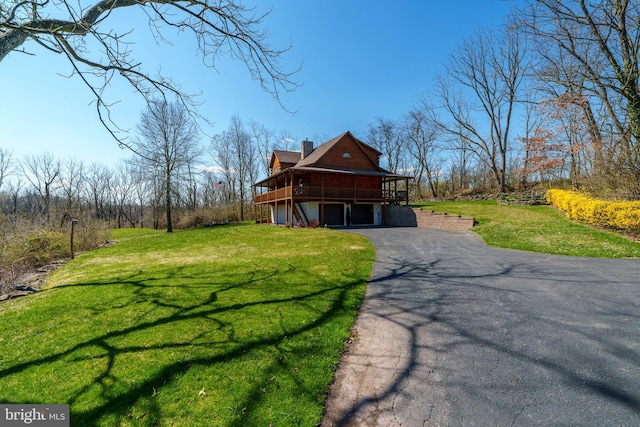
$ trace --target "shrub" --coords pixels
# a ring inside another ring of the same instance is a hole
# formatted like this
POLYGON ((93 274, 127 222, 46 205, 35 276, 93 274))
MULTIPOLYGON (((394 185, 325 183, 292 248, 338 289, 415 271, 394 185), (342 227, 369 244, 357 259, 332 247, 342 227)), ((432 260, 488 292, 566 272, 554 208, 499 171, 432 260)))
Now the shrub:
POLYGON ((203 215, 195 213, 190 213, 182 217, 181 217, 176 226, 176 228, 180 229, 184 229, 197 228, 202 226, 208 222, 203 215))
POLYGON ((573 191, 569 191, 553 189, 546 192, 546 197, 548 202, 564 212, 568 218, 574 219, 592 225, 603 227, 608 227, 636 234, 640 233, 640 201, 609 201, 594 199, 585 194, 573 191))
MULTIPOLYGON (((17 279, 22 275, 38 268, 52 261, 70 257, 70 230, 58 231, 35 225, 30 221, 18 219, 11 220, 0 214, 0 294, 7 292, 13 288, 17 279)), ((74 234, 74 247, 77 252, 90 250, 102 246, 108 242, 109 234, 108 224, 89 218, 83 218, 77 223, 74 234)))
POLYGON ((24 245, 24 256, 27 264, 35 266, 40 266, 57 259, 68 257, 70 253, 69 235, 63 233, 44 229, 39 229, 29 233, 26 237, 24 245))
MULTIPOLYGON (((74 246, 76 251, 88 251, 102 246, 109 242, 109 232, 110 228, 107 223, 101 221, 91 220, 80 220, 76 226, 74 237, 74 246)), ((67 234, 67 240, 69 237, 67 234)))

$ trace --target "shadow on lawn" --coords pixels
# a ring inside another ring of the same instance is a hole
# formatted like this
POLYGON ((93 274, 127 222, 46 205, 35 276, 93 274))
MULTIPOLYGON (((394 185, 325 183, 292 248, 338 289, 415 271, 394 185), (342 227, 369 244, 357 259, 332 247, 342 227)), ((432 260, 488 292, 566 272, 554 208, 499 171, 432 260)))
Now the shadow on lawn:
MULTIPOLYGON (((280 346, 312 330, 323 327, 352 312, 359 299, 352 293, 359 287, 363 290, 364 280, 352 280, 335 283, 321 283, 315 285, 273 289, 272 285, 292 271, 273 270, 241 275, 235 279, 230 279, 228 271, 212 271, 198 275, 189 274, 188 269, 170 269, 151 278, 135 274, 129 277, 119 277, 108 283, 86 283, 57 286, 55 292, 79 291, 83 288, 108 288, 118 286, 126 288, 126 298, 120 292, 112 303, 101 302, 99 294, 85 307, 95 316, 139 310, 136 322, 122 321, 123 327, 118 329, 112 327, 109 332, 86 341, 76 343, 64 351, 12 366, 0 372, 0 378, 13 375, 66 360, 71 363, 82 362, 89 358, 106 360, 98 374, 76 391, 70 401, 72 425, 92 426, 111 418, 115 422, 127 414, 133 419, 140 417, 144 425, 155 425, 163 419, 162 410, 151 398, 145 398, 144 413, 132 411, 143 397, 152 397, 164 387, 184 375, 195 366, 209 366, 245 357, 252 352, 266 348, 275 348, 282 353, 280 346), (284 304, 307 305, 309 313, 306 321, 296 326, 288 326, 280 320, 279 327, 261 337, 239 332, 234 323, 248 316, 266 316, 269 308, 276 310, 284 304), (123 386, 129 379, 119 377, 114 368, 125 356, 155 351, 185 350, 181 358, 163 364, 151 374, 135 380, 135 385, 123 386), (190 338, 151 345, 126 343, 137 339, 133 335, 152 333, 157 329, 192 321, 200 321, 207 325, 206 329, 190 338), (246 288, 252 288, 252 292, 263 292, 264 297, 248 302, 242 302, 242 297, 231 293, 246 288), (75 404, 86 405, 86 395, 95 393, 96 387, 100 387, 99 398, 102 403, 83 410, 76 409, 75 404), (211 331, 222 332, 226 339, 213 339, 211 331), (175 292, 167 292, 166 286, 172 288, 175 292), (81 356, 85 352, 92 352, 87 356, 81 356), (192 357, 193 348, 198 349, 192 357), (186 287, 180 283, 190 283, 186 287)), ((257 381, 238 404, 238 411, 233 422, 242 423, 240 419, 249 420, 264 392, 257 381)), ((262 371, 269 375, 279 361, 275 360, 262 371)), ((292 367, 290 374, 293 378, 296 374, 292 367)))
MULTIPOLYGON (((378 257, 359 322, 360 334, 369 336, 375 347, 353 345, 344 366, 344 376, 356 376, 359 384, 375 383, 382 386, 375 388, 358 387, 357 395, 330 396, 328 413, 322 426, 390 425, 394 425, 501 424, 549 423, 554 424, 605 424, 614 419, 624 425, 640 421, 640 357, 638 324, 640 320, 637 282, 640 266, 628 260, 595 260, 548 256, 480 248, 483 254, 474 253, 478 248, 461 246, 456 250, 422 252, 413 249, 405 255, 378 257), (389 337, 389 331, 409 343, 403 348, 383 344, 389 337), (614 275, 623 268, 628 273, 614 275)), ((424 239, 422 248, 434 243, 424 239)))

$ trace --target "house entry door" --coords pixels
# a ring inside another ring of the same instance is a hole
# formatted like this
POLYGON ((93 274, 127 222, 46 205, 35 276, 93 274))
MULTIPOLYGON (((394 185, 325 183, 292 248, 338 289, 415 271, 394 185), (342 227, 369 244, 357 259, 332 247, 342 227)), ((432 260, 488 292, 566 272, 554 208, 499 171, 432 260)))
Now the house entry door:
POLYGON ((324 203, 324 223, 327 225, 344 225, 344 204, 330 204, 324 203))

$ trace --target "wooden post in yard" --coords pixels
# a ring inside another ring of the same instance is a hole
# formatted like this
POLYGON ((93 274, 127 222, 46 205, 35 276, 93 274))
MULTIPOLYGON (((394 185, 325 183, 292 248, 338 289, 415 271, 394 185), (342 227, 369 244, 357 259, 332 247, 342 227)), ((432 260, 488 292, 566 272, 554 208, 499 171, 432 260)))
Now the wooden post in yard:
POLYGON ((74 234, 75 224, 77 224, 78 220, 76 219, 72 219, 71 221, 71 225, 70 244, 70 249, 71 259, 74 259, 74 234))

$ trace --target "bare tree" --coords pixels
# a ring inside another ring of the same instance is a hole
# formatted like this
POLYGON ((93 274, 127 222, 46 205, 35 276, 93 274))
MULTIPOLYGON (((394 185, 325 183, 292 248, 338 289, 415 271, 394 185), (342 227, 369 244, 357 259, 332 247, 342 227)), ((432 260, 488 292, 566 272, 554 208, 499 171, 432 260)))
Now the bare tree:
POLYGON ((260 159, 259 161, 260 167, 259 169, 263 176, 268 176, 270 172, 269 168, 270 160, 273 149, 273 141, 274 137, 273 132, 268 129, 262 124, 260 124, 253 119, 249 124, 254 142, 257 148, 258 155, 260 159))
POLYGON ((254 79, 280 102, 280 93, 296 89, 297 83, 291 79, 296 70, 287 73, 279 65, 281 57, 289 48, 273 49, 267 41, 268 33, 262 28, 268 12, 261 14, 237 0, 142 1, 136 0, 94 0, 93 4, 63 0, 54 2, 34 0, 0 0, 0 61, 4 60, 11 51, 28 53, 37 48, 62 55, 68 59, 73 75, 77 75, 94 94, 98 116, 107 129, 121 144, 125 141, 118 136, 119 128, 110 118, 111 101, 105 95, 113 78, 122 78, 148 102, 171 93, 177 96, 186 108, 195 106, 192 96, 186 93, 168 77, 155 76, 144 70, 142 63, 135 58, 133 50, 133 31, 115 31, 109 25, 117 23, 122 13, 140 9, 148 18, 149 35, 156 43, 170 45, 173 38, 189 33, 205 65, 214 68, 221 56, 230 56, 243 62, 254 79))
MULTIPOLYGON (((612 103, 611 95, 613 94, 609 89, 592 85, 586 83, 583 73, 578 70, 582 67, 575 58, 562 49, 557 42, 543 37, 535 36, 533 46, 538 60, 534 71, 539 87, 540 98, 537 104, 542 104, 542 108, 537 108, 538 113, 546 110, 545 106, 554 105, 581 115, 579 122, 585 126, 589 135, 580 142, 588 141, 592 152, 592 168, 591 173, 596 176, 606 176, 612 164, 616 149, 612 146, 606 147, 606 141, 612 141, 611 132, 605 132, 605 128, 613 128, 618 135, 625 133, 624 116, 612 103), (599 114, 598 110, 604 110, 604 114, 599 114), (608 160, 606 152, 611 156, 608 160)), ((603 66, 602 62, 594 58, 590 62, 590 68, 601 70, 603 66)), ((578 121, 574 121, 574 126, 578 125, 578 121)), ((567 130, 572 130, 570 126, 567 130)))
POLYGON ((95 219, 109 220, 109 189, 113 174, 111 170, 102 164, 96 163, 92 163, 87 170, 85 174, 85 186, 86 197, 93 207, 95 219))
POLYGON ((74 211, 77 209, 78 213, 81 206, 81 196, 82 184, 84 180, 84 164, 81 160, 70 158, 62 163, 61 172, 59 176, 59 182, 64 203, 62 215, 60 219, 61 227, 67 221, 71 220, 74 211))
POLYGON ((134 190, 135 184, 132 176, 135 172, 135 165, 130 162, 122 161, 117 164, 115 173, 112 177, 112 183, 111 194, 116 210, 116 220, 118 229, 123 227, 123 220, 126 220, 131 227, 135 227, 135 221, 132 215, 132 211, 134 203, 134 190))
POLYGON ((133 185, 132 190, 133 194, 132 198, 135 202, 137 210, 136 216, 140 227, 144 227, 145 211, 145 207, 153 204, 152 197, 149 196, 154 193, 153 186, 154 180, 149 178, 148 174, 144 171, 144 164, 137 163, 132 161, 128 163, 129 169, 129 179, 133 185))
POLYGON ((52 153, 48 152, 40 155, 27 156, 22 163, 22 170, 25 177, 32 185, 42 199, 43 204, 41 211, 47 222, 50 222, 50 213, 51 195, 60 174, 61 166, 60 160, 56 159, 52 153))
MULTIPOLYGON (((470 166, 473 167, 472 162, 472 157, 473 155, 469 149, 469 142, 471 139, 468 132, 460 125, 458 125, 456 136, 457 140, 455 144, 457 155, 455 161, 457 164, 455 168, 457 173, 451 175, 457 178, 458 186, 461 191, 469 188, 469 172, 470 166)), ((454 184, 452 189, 456 188, 454 184)))
POLYGON ((163 195, 167 224, 167 232, 172 232, 172 200, 185 171, 199 158, 201 151, 199 144, 199 133, 195 124, 181 103, 169 103, 159 100, 149 104, 148 108, 143 112, 138 127, 139 138, 134 141, 134 150, 139 156, 140 161, 161 177, 163 184, 163 195))
POLYGON ((12 154, 9 150, 0 147, 0 190, 5 180, 12 172, 13 167, 12 154))
POLYGON ((218 164, 225 172, 230 189, 236 192, 235 197, 238 203, 240 222, 245 220, 244 208, 247 203, 247 195, 251 193, 252 184, 257 177, 257 167, 258 157, 257 150, 250 135, 239 116, 234 115, 231 120, 228 129, 216 137, 214 144, 218 159, 218 164))
POLYGON ((450 135, 452 140, 464 141, 465 148, 474 153, 491 171, 500 191, 505 192, 507 183, 507 155, 510 149, 512 124, 518 102, 519 90, 527 68, 525 47, 516 28, 507 25, 500 34, 482 30, 464 42, 460 49, 453 54, 448 62, 446 78, 441 77, 437 84, 438 96, 441 101, 446 118, 440 124, 443 130, 450 135))
MULTIPOLYGON (((522 142, 529 140, 536 131, 542 127, 542 123, 546 120, 547 116, 542 112, 535 100, 535 91, 529 91, 529 102, 524 102, 524 113, 522 129, 518 140, 522 142)), ((520 175, 520 186, 523 188, 527 186, 528 173, 525 172, 529 170, 530 154, 526 142, 523 145, 523 152, 519 164, 520 169, 516 172, 520 175)))
POLYGON ((626 175, 623 179, 624 186, 629 187, 629 178, 635 179, 635 186, 640 189, 640 66, 639 58, 640 44, 640 3, 636 0, 604 0, 596 1, 574 0, 530 0, 527 7, 519 11, 527 29, 541 47, 537 50, 546 61, 546 69, 553 69, 553 64, 558 64, 559 72, 542 74, 545 79, 555 78, 555 83, 563 87, 567 96, 577 100, 576 107, 580 108, 587 124, 594 155, 593 162, 594 176, 607 179, 621 168, 626 175), (598 116, 595 112, 601 108, 605 114, 598 116), (611 144, 607 153, 607 142, 611 144))
POLYGON ((634 0, 604 0, 593 2, 582 0, 532 0, 526 13, 529 19, 528 28, 538 37, 553 41, 562 51, 570 56, 578 66, 573 69, 580 77, 573 82, 590 91, 593 84, 600 89, 612 90, 624 99, 631 134, 637 141, 640 137, 640 95, 639 84, 640 70, 639 66, 640 28, 637 23, 640 18, 640 3, 634 0))
POLYGON ((283 129, 279 131, 276 144, 275 143, 274 149, 282 150, 287 151, 292 151, 297 148, 295 145, 297 139, 295 138, 289 130, 283 129))
POLYGON ((368 135, 370 144, 375 148, 382 152, 383 156, 387 161, 387 167, 390 172, 395 173, 398 171, 403 151, 403 145, 400 136, 400 125, 395 121, 381 117, 377 117, 374 123, 369 125, 369 130, 368 135))
POLYGON ((220 133, 212 138, 211 145, 213 159, 218 171, 223 175, 223 180, 220 185, 214 181, 213 185, 216 185, 221 195, 217 198, 221 201, 225 211, 223 215, 223 221, 229 219, 229 209, 233 207, 237 197, 236 184, 237 186, 238 176, 233 166, 233 152, 227 138, 227 131, 220 133))
POLYGON ((22 194, 23 190, 23 180, 14 180, 8 182, 5 192, 7 196, 6 203, 4 207, 5 213, 11 216, 11 220, 15 222, 18 216, 19 200, 22 194))
POLYGON ((421 191, 423 178, 426 177, 430 189, 433 197, 438 197, 437 180, 438 171, 434 169, 434 160, 436 149, 436 139, 438 135, 439 129, 433 118, 433 114, 431 108, 423 96, 420 100, 419 105, 408 113, 405 118, 404 131, 404 138, 406 141, 406 148, 410 156, 413 160, 417 187, 419 192, 421 191))
POLYGON ((183 185, 180 194, 184 206, 191 212, 195 212, 198 206, 199 178, 194 162, 190 162, 185 166, 183 185))

